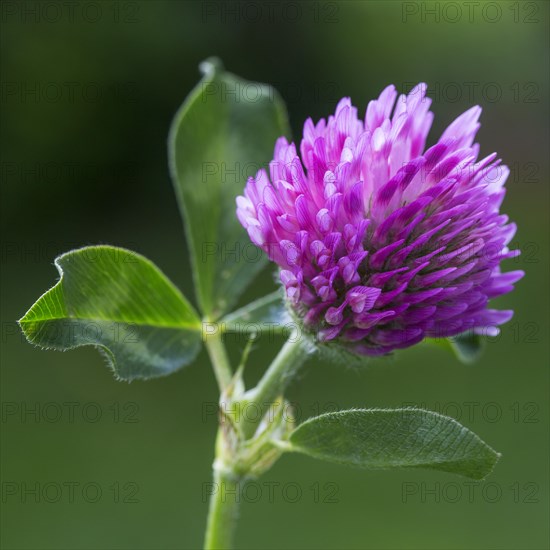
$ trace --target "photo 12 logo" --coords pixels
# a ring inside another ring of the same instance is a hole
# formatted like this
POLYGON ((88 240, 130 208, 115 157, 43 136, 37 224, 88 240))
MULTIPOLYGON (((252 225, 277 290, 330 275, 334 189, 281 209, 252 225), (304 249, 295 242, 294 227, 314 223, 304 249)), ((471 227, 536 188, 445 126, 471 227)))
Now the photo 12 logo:
POLYGON ((317 504, 336 504, 340 502, 338 495, 341 486, 334 482, 318 482, 305 486, 297 482, 255 481, 229 483, 204 482, 201 487, 202 502, 208 502, 212 496, 217 496, 222 502, 249 503, 256 503, 262 501, 269 503, 283 502, 293 504, 303 502, 307 500, 317 504))
POLYGON ((244 22, 251 23, 296 23, 304 20, 315 23, 339 23, 340 2, 315 0, 285 1, 280 2, 261 0, 252 0, 244 2, 231 0, 220 0, 214 1, 206 0, 201 2, 202 13, 201 18, 203 24, 219 23, 226 24, 236 24, 244 22))
POLYGON ((504 502, 510 502, 516 504, 537 504, 541 501, 539 496, 540 486, 534 482, 516 482, 506 485, 494 482, 479 483, 478 482, 465 481, 461 482, 430 483, 424 482, 402 482, 401 494, 402 504, 412 503, 438 503, 453 504, 463 502, 471 504, 477 502, 493 504, 504 502))
POLYGON ((79 503, 94 504, 100 502, 111 502, 117 504, 136 504, 140 502, 138 495, 140 488, 138 484, 132 481, 124 482, 117 481, 106 483, 94 481, 79 482, 79 481, 67 480, 63 481, 36 482, 24 481, 4 481, 1 485, 1 503, 9 503, 34 504, 79 503))
POLYGON ((26 402, 2 401, 1 419, 2 423, 37 424, 56 424, 60 423, 73 424, 95 424, 101 422, 107 422, 127 424, 134 424, 139 422, 139 405, 135 401, 104 403, 89 401, 83 403, 66 401, 62 402, 53 401, 45 402, 26 402))
POLYGON ((14 22, 26 24, 87 23, 91 24, 100 22, 123 23, 138 23, 140 19, 139 14, 141 3, 137 1, 99 1, 41 0, 4 0, 0 5, 0 19, 2 23, 14 22))
POLYGON ((498 2, 492 1, 443 1, 439 2, 427 1, 404 1, 401 5, 402 22, 439 23, 453 24, 458 23, 474 23, 478 22, 489 23, 497 23, 507 20, 517 23, 532 24, 540 23, 540 7, 537 2, 531 1, 498 2))

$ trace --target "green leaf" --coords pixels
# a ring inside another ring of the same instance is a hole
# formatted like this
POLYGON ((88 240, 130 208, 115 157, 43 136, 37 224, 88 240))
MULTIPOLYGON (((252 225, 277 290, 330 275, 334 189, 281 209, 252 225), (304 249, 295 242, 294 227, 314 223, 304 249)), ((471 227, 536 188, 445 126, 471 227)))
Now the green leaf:
POLYGON ((430 411, 409 408, 405 409, 361 409, 329 413, 309 419, 298 427, 290 436, 287 450, 300 452, 323 460, 372 469, 409 468, 425 468, 452 472, 475 479, 482 479, 490 473, 500 455, 473 433, 453 419, 430 411))
POLYGON ((144 379, 166 375, 189 363, 199 352, 201 341, 201 323, 196 313, 181 293, 152 262, 134 252, 109 246, 94 246, 71 251, 56 258, 55 263, 61 277, 57 284, 40 297, 19 323, 28 341, 46 349, 66 350, 85 345, 95 345, 103 352, 116 377, 125 380, 144 379))
POLYGON ((253 175, 271 160, 276 139, 289 133, 286 110, 278 93, 270 86, 244 80, 222 70, 218 61, 209 60, 200 65, 205 76, 184 102, 174 119, 169 138, 169 157, 172 176, 182 216, 184 220, 191 257, 198 302, 203 313, 211 320, 217 320, 234 304, 241 293, 266 263, 266 256, 255 248, 236 216, 236 197, 242 193, 248 176, 253 175))
POLYGON ((451 352, 463 363, 467 364, 471 364, 475 362, 481 357, 483 350, 483 342, 481 337, 471 331, 468 331, 454 337, 448 338, 428 338, 423 341, 427 343, 438 346, 451 352))
POLYGON ((288 332, 295 326, 290 315, 285 306, 284 301, 284 297, 280 291, 276 291, 272 293, 252 302, 241 308, 225 316, 220 322, 225 332, 238 332, 251 333, 264 330, 279 334, 288 332))

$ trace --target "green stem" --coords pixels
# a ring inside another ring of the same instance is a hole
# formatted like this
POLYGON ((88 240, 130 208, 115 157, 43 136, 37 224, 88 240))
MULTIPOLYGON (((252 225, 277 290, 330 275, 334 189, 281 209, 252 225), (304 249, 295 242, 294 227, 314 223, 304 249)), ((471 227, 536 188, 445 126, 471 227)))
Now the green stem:
POLYGON ((211 361, 218 385, 221 393, 225 390, 230 383, 233 375, 226 350, 221 338, 221 334, 217 332, 213 334, 205 334, 204 336, 206 348, 211 361))
MULTIPOLYGON (((304 362, 310 352, 308 344, 298 332, 294 332, 281 349, 255 388, 246 393, 244 399, 243 406, 248 402, 253 402, 263 409, 263 407, 268 407, 282 394, 288 383, 297 370, 304 362)), ((255 430, 261 419, 258 418, 254 420, 247 419, 246 414, 243 417, 242 431, 245 437, 249 438, 253 435, 255 430)))
MULTIPOLYGON (((214 482, 211 495, 204 547, 206 550, 232 549, 232 542, 238 516, 238 506, 243 478, 232 471, 233 464, 231 454, 226 451, 223 428, 220 424, 216 446, 216 460, 214 464, 214 482)), ((305 360, 309 352, 309 345, 298 333, 294 331, 273 361, 256 387, 246 393, 240 405, 253 402, 261 407, 265 404, 271 404, 281 395, 292 376, 305 360)), ((232 380, 232 373, 225 348, 219 335, 213 334, 206 337, 206 344, 222 394, 232 380)), ((243 415, 242 435, 246 438, 252 438, 261 419, 247 420, 246 415, 243 415)))
POLYGON ((210 499, 209 510, 204 546, 204 550, 227 550, 233 548, 233 539, 238 516, 238 509, 240 497, 240 481, 232 474, 221 468, 214 467, 214 482, 210 499))

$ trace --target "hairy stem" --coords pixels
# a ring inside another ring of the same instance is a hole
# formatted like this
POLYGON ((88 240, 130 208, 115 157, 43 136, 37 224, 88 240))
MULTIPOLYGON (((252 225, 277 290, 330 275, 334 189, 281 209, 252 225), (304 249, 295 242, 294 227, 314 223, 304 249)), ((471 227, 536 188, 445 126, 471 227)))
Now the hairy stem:
MULTIPOLYGON (((306 340, 301 337, 298 332, 293 332, 287 341, 281 349, 255 388, 245 394, 245 402, 253 402, 263 409, 267 410, 279 396, 281 396, 288 383, 299 367, 303 364, 309 353, 309 346, 306 340)), ((257 418, 253 420, 247 418, 246 413, 243 417, 242 433, 248 438, 252 436, 261 419, 257 418)))
POLYGON ((233 539, 238 516, 238 512, 240 489, 240 481, 233 474, 222 468, 218 468, 215 464, 214 469, 214 477, 210 500, 206 532, 204 546, 204 550, 228 550, 233 548, 233 539))
POLYGON ((226 349, 222 341, 220 333, 217 331, 213 334, 204 333, 205 345, 212 364, 218 385, 221 393, 225 390, 230 383, 233 375, 226 349))
MULTIPOLYGON (((243 463, 238 461, 238 449, 235 455, 232 445, 226 446, 228 434, 223 430, 228 427, 220 424, 216 444, 216 459, 214 463, 214 474, 204 546, 205 550, 224 549, 231 549, 238 515, 238 502, 241 489, 240 485, 247 476, 247 472, 241 472, 243 463), (242 475, 237 475, 234 470, 237 463, 241 466, 236 468, 242 475)), ((269 407, 281 395, 292 376, 305 360, 309 352, 308 343, 295 331, 289 338, 264 374, 257 386, 246 393, 240 404, 241 406, 254 402, 261 408, 265 406, 269 407)), ((206 344, 222 394, 229 386, 232 379, 232 373, 225 348, 219 335, 213 334, 206 337, 206 344)), ((241 436, 248 440, 253 437, 262 418, 247 419, 247 414, 242 415, 241 436)), ((251 458, 250 469, 266 458, 260 445, 251 458)))

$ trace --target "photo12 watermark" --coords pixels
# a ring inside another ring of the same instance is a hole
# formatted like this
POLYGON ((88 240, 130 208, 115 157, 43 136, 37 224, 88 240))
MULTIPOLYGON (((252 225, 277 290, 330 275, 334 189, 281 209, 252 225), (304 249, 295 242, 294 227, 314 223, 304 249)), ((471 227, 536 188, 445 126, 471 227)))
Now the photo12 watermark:
POLYGON ((85 162, 77 162, 49 160, 51 161, 27 161, 23 162, 5 161, 0 161, 0 180, 3 184, 18 185, 56 185, 61 180, 81 185, 94 183, 101 180, 116 183, 128 182, 136 183, 139 175, 139 163, 134 161, 114 164, 97 163, 93 161, 85 162))
POLYGON ((420 23, 424 24, 435 23, 457 24, 462 23, 485 23, 494 24, 502 22, 509 22, 527 24, 537 24, 542 21, 539 2, 530 1, 512 1, 508 2, 482 1, 405 1, 401 3, 401 22, 406 23, 420 23))
POLYGON ((424 402, 404 401, 401 406, 405 408, 412 408, 425 410, 428 414, 435 412, 445 416, 449 416, 458 421, 469 422, 481 421, 492 424, 501 422, 519 424, 538 424, 541 420, 541 406, 534 401, 503 403, 492 401, 481 402, 477 401, 446 401, 424 402))
POLYGON ((140 95, 137 82, 130 82, 64 81, 60 82, 54 81, 37 81, 4 81, 0 83, 0 103, 9 105, 14 103, 27 104, 64 104, 75 105, 88 103, 93 104, 103 104, 107 103, 122 104, 130 104, 139 102, 140 95))
POLYGON ((217 496, 222 502, 245 503, 252 503, 265 502, 271 504, 281 502, 295 504, 309 502, 317 504, 340 504, 339 492, 341 487, 338 483, 330 481, 321 483, 317 482, 307 485, 294 481, 285 482, 248 480, 234 483, 203 482, 201 486, 201 502, 209 502, 213 496, 217 496))
POLYGON ((122 402, 116 401, 108 403, 93 401, 80 402, 76 401, 57 401, 37 402, 15 401, 3 401, 1 405, 1 423, 6 424, 10 423, 25 424, 95 424, 99 423, 134 424, 140 422, 140 405, 136 402, 130 401, 122 402))
MULTIPOLYGON (((426 84, 426 96, 421 98, 421 102, 430 101, 434 103, 452 104, 459 102, 493 104, 501 102, 519 104, 539 104, 541 100, 541 93, 542 87, 541 83, 534 81, 522 81, 512 80, 508 82, 484 81, 431 81, 426 84)), ((421 90, 411 94, 418 83, 410 81, 401 83, 402 93, 414 97, 415 93, 421 94, 421 90)))
POLYGON ((465 503, 472 504, 478 502, 490 504, 504 503, 525 504, 540 504, 540 487, 538 483, 532 481, 522 482, 518 481, 508 484, 503 484, 489 481, 483 483, 470 481, 452 482, 402 482, 401 491, 401 500, 403 504, 413 503, 418 504, 438 504, 443 503, 448 504, 465 503))
POLYGON ((102 503, 129 504, 140 504, 139 494, 140 488, 139 484, 133 481, 113 481, 109 482, 64 480, 43 482, 35 481, 2 481, 1 486, 1 500, 3 504, 55 504, 62 503, 77 504, 81 503, 90 504, 102 503))
POLYGON ((302 22, 332 24, 339 23, 341 3, 336 1, 310 0, 291 1, 253 0, 242 1, 226 0, 202 0, 201 5, 201 22, 206 25, 215 23, 228 24, 253 23, 284 24, 294 24, 302 22))
POLYGON ((91 24, 103 22, 108 22, 118 24, 134 24, 141 21, 140 12, 142 2, 136 1, 115 0, 99 1, 53 0, 4 0, 0 5, 0 19, 1 23, 46 24, 68 23, 73 24, 86 23, 91 24))

